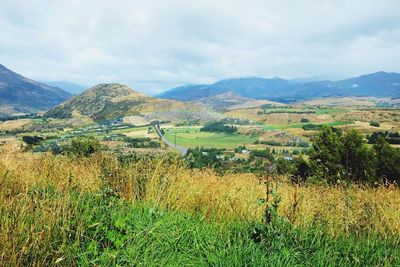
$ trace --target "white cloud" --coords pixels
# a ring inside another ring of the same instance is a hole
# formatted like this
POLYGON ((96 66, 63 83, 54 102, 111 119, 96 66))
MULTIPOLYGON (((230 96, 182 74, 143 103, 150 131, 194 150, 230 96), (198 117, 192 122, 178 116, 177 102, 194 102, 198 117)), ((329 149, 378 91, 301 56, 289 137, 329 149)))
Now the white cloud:
POLYGON ((226 0, 214 1, 155 0, 139 1, 120 0, 110 1, 88 0, 76 1, 2 0, 0 4, 0 63, 29 77, 39 80, 65 80, 88 85, 104 82, 124 82, 141 91, 153 93, 178 85, 188 83, 203 83, 236 76, 258 76, 271 77, 276 75, 290 78, 320 74, 335 76, 350 76, 378 70, 400 71, 400 11, 397 0, 355 0, 351 1, 325 0, 270 1, 262 0, 244 1, 226 0))

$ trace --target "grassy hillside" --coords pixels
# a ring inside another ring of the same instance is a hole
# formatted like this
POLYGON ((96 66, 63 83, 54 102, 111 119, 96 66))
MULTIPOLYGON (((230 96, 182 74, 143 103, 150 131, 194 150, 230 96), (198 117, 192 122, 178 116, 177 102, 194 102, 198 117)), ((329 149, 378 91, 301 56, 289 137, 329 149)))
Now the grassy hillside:
POLYGON ((280 176, 270 181, 269 211, 272 216, 268 226, 263 221, 265 187, 256 176, 248 174, 218 176, 209 170, 188 170, 183 162, 173 156, 130 158, 119 159, 112 155, 97 154, 87 158, 24 153, 2 145, 0 163, 0 254, 0 265, 156 265, 237 266, 294 265, 323 266, 327 265, 354 266, 395 266, 400 264, 400 232, 399 189, 393 186, 359 187, 309 185, 295 186, 280 176))
POLYGON ((112 83, 113 84, 100 84, 65 102, 47 112, 44 116, 59 118, 69 118, 75 116, 87 116, 97 121, 133 115, 138 115, 150 113, 159 112, 175 109, 183 108, 184 104, 181 102, 170 100, 162 100, 153 98, 139 93, 124 85, 112 83))

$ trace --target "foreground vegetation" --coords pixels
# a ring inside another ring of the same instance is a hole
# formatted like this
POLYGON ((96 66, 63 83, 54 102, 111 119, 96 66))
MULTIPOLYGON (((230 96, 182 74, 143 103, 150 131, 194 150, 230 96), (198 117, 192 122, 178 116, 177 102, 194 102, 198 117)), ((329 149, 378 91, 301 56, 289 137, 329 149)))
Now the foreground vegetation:
POLYGON ((297 186, 284 177, 259 177, 249 174, 233 174, 218 176, 211 170, 190 170, 182 160, 173 155, 155 157, 117 156, 105 153, 75 153, 60 155, 22 153, 19 149, 1 146, 0 170, 0 265, 140 265, 227 265, 231 266, 296 265, 306 265, 391 266, 400 264, 400 189, 391 184, 366 187, 359 185, 346 185, 326 186, 307 183, 297 186), (269 193, 266 199, 266 183, 269 193))

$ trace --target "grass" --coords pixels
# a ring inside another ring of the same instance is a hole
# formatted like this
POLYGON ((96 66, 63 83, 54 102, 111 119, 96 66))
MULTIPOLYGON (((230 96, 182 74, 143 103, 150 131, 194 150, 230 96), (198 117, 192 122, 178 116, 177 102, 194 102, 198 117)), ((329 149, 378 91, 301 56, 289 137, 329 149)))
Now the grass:
POLYGON ((319 109, 319 108, 315 110, 315 114, 317 115, 328 114, 339 114, 349 112, 349 110, 348 109, 334 108, 329 108, 319 109))
MULTIPOLYGON (((306 124, 311 124, 309 123, 296 123, 292 124, 284 124, 280 125, 274 124, 269 124, 264 126, 264 130, 278 130, 293 129, 297 129, 301 128, 306 124)), ((345 125, 352 124, 349 122, 336 121, 334 122, 314 123, 312 124, 325 125, 333 127, 343 126, 345 125)))
POLYGON ((122 134, 132 132, 134 132, 148 130, 148 127, 150 126, 137 126, 139 127, 134 126, 133 127, 123 128, 124 129, 113 130, 112 133, 118 133, 122 134))
POLYGON ((0 169, 0 265, 84 265, 215 266, 299 266, 395 266, 400 264, 400 189, 394 186, 362 187, 331 187, 313 184, 296 187, 281 177, 273 181, 274 195, 281 198, 277 213, 266 231, 261 224, 264 207, 259 205, 257 200, 265 196, 265 188, 255 176, 249 174, 217 176, 212 170, 190 170, 177 158, 170 156, 118 160, 114 155, 100 154, 87 158, 81 158, 24 153, 3 146, 1 150, 0 169))
POLYGON ((221 148, 232 149, 241 145, 246 144, 254 143, 259 137, 253 136, 242 135, 237 133, 233 134, 219 133, 204 132, 200 132, 199 128, 188 128, 178 128, 168 129, 165 135, 167 139, 171 142, 175 142, 175 133, 178 145, 189 148, 199 147, 216 148, 221 148))

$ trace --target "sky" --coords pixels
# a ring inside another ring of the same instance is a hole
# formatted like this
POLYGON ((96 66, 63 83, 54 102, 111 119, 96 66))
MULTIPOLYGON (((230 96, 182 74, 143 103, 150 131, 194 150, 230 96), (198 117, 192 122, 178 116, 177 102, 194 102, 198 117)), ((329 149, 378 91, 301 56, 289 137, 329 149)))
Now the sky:
POLYGON ((400 72, 400 0, 250 0, 245 1, 227 0, 147 0, 143 1, 129 0, 0 0, 0 63, 13 70, 30 78, 41 81, 69 81, 89 87, 102 82, 118 82, 127 84, 136 90, 150 94, 156 94, 173 87, 186 84, 210 83, 227 78, 257 76, 267 78, 277 76, 285 78, 314 77, 337 79, 379 71, 400 72))

